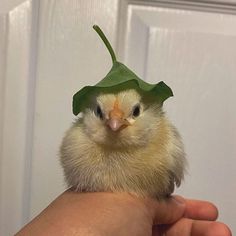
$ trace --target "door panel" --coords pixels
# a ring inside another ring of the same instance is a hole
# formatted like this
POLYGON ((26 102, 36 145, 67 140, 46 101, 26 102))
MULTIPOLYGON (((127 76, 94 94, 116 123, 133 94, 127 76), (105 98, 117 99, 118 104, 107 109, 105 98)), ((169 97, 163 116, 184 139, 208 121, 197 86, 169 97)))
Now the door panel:
POLYGON ((35 116, 32 168, 30 212, 30 217, 34 216, 40 211, 61 192, 66 188, 63 179, 63 174, 59 164, 59 160, 58 155, 60 143, 65 131, 67 130, 74 119, 72 112, 72 95, 82 87, 87 84, 94 84, 103 77, 110 67, 110 58, 100 39, 92 28, 93 23, 99 24, 107 34, 113 44, 115 43, 115 37, 118 7, 117 1, 102 0, 90 1, 81 1, 75 0, 71 1, 58 0, 52 1, 40 0, 38 52, 36 83, 35 116))
POLYGON ((236 69, 235 65, 236 53, 236 15, 214 13, 149 6, 129 4, 127 28, 125 59, 127 64, 148 81, 152 83, 163 80, 173 89, 174 97, 166 101, 164 107, 168 115, 181 132, 185 144, 189 168, 185 181, 177 192, 191 198, 207 199, 216 203, 220 211, 220 220, 225 221, 234 228, 234 218, 233 214, 236 210, 234 202, 236 195, 236 185, 235 180, 236 167, 235 163, 236 149, 235 141, 236 137, 236 108, 235 104, 236 84, 236 69))

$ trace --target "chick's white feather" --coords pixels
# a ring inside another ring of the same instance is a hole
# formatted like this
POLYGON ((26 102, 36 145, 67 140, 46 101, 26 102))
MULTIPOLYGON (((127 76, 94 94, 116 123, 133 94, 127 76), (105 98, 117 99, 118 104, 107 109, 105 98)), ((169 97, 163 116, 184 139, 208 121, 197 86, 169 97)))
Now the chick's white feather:
POLYGON ((140 94, 134 90, 126 90, 116 94, 101 94, 96 97, 89 108, 84 111, 82 117, 77 120, 67 132, 62 142, 60 158, 68 186, 72 186, 78 191, 106 191, 119 192, 123 191, 133 193, 139 196, 149 196, 162 198, 172 193, 175 185, 179 186, 184 175, 185 163, 185 157, 183 147, 180 136, 175 128, 167 119, 160 106, 155 103, 144 101, 140 94), (128 121, 130 125, 120 130, 115 132, 109 129, 106 124, 106 120, 109 119, 109 112, 113 109, 115 101, 119 101, 119 106, 123 113, 123 117, 128 121), (140 114, 137 118, 132 115, 133 108, 136 104, 140 104, 140 114), (95 110, 98 104, 103 112, 103 119, 97 116, 95 110))

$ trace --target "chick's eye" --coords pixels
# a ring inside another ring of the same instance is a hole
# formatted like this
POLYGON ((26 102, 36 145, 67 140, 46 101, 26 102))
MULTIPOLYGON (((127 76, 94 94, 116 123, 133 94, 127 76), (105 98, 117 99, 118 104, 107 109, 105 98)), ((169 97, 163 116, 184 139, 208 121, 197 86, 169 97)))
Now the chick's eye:
POLYGON ((95 115, 101 119, 103 119, 103 114, 100 106, 98 104, 95 111, 95 115))
POLYGON ((138 117, 140 114, 140 105, 136 105, 133 109, 132 115, 134 116, 132 117, 138 117))

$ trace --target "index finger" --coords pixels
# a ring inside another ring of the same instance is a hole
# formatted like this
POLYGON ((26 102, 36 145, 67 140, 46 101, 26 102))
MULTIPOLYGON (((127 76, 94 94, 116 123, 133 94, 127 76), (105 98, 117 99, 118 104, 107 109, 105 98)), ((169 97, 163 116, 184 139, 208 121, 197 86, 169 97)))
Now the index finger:
POLYGON ((212 203, 207 201, 196 200, 190 199, 185 199, 186 207, 185 214, 184 212, 184 217, 196 220, 204 220, 213 221, 217 219, 218 215, 218 210, 216 206, 212 203))

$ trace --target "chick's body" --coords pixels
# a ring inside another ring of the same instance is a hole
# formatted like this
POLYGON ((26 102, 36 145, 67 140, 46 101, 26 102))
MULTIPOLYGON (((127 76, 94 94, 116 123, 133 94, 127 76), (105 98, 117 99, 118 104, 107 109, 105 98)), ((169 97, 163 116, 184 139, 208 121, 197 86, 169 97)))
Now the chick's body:
POLYGON ((63 140, 61 147, 61 162, 63 167, 66 180, 69 186, 73 186, 76 191, 80 191, 93 192, 97 191, 128 192, 141 196, 149 196, 162 198, 172 193, 175 185, 179 186, 183 177, 185 165, 185 157, 181 140, 177 131, 174 127, 167 119, 160 106, 153 102, 143 99, 139 93, 135 90, 126 90, 115 94, 103 94, 97 95, 91 103, 90 107, 84 110, 83 116, 76 121, 68 131, 63 140))

